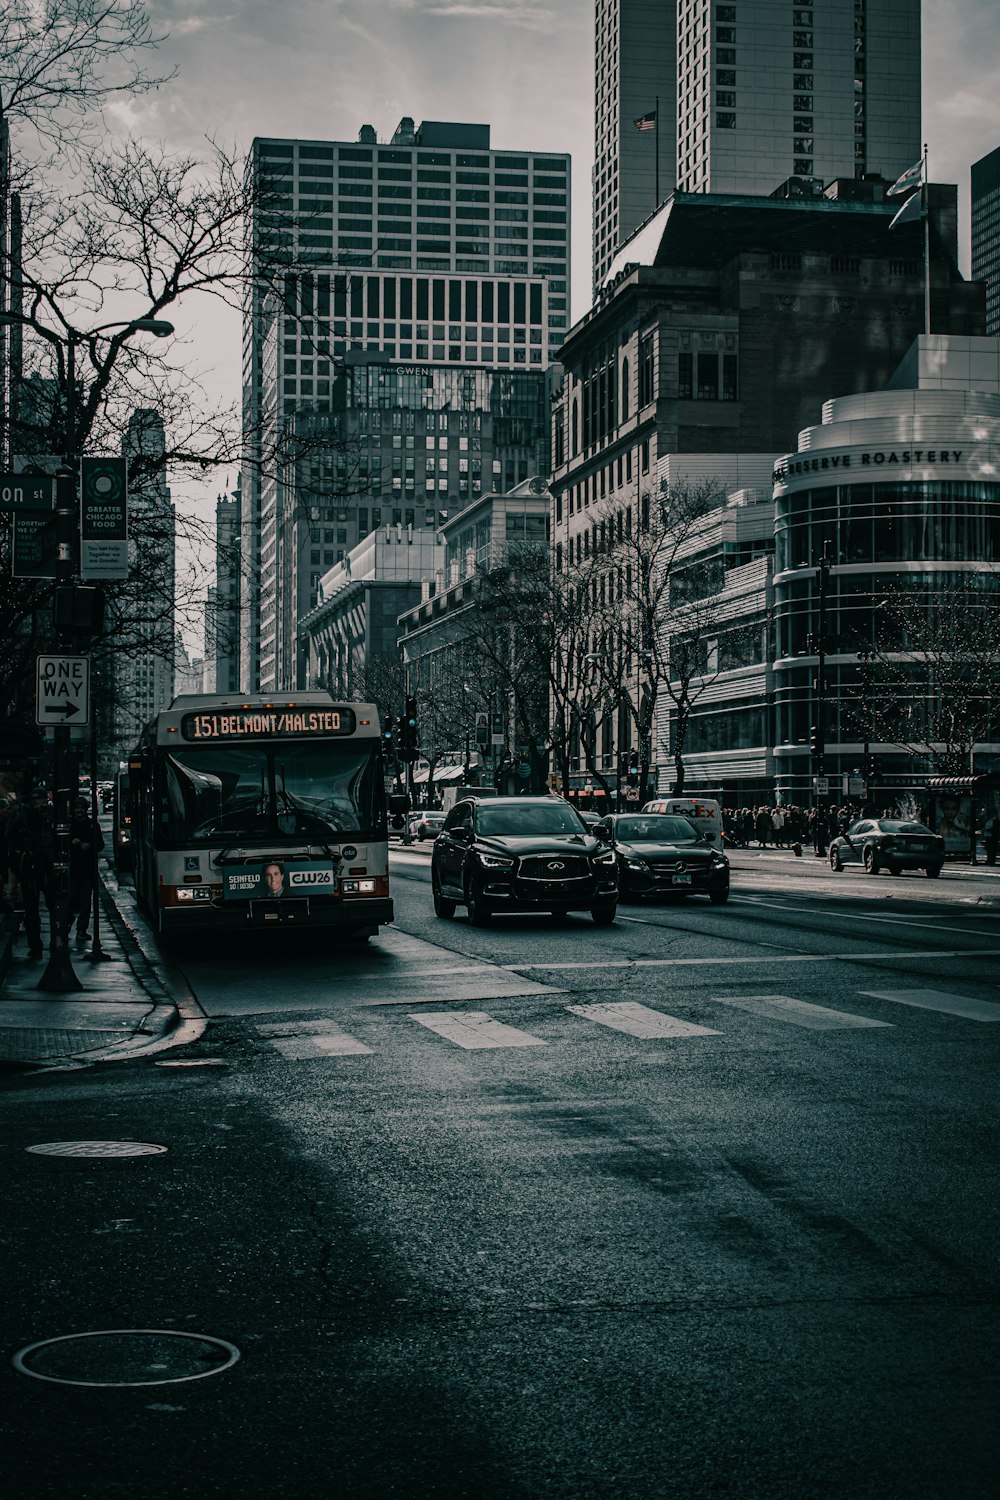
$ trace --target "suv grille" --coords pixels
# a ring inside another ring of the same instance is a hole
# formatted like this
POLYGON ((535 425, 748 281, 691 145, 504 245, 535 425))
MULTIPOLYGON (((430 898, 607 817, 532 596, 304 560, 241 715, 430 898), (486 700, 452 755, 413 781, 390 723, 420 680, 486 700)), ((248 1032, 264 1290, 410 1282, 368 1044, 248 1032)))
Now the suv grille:
POLYGON ((590 878, 591 873, 589 862, 585 857, 574 855, 549 854, 527 856, 521 859, 517 872, 519 879, 543 881, 547 883, 590 878))

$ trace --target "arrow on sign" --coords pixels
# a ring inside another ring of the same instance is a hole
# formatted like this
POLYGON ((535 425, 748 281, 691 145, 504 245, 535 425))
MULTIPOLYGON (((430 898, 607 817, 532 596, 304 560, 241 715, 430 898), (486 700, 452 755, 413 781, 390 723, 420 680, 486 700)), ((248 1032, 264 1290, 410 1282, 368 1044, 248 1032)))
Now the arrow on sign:
POLYGON ((77 716, 82 710, 83 705, 79 703, 62 702, 57 704, 47 703, 42 705, 45 716, 50 717, 55 714, 62 714, 65 718, 77 716))

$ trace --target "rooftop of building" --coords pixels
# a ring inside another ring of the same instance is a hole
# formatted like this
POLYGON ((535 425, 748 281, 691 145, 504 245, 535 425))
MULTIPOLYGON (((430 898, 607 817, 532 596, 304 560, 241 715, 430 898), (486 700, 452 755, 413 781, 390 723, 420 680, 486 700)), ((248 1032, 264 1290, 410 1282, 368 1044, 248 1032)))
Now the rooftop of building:
POLYGON ((632 235, 614 257, 601 290, 605 296, 617 282, 637 268, 694 266, 718 271, 737 253, 749 251, 787 255, 814 253, 852 257, 919 257, 923 252, 919 222, 898 226, 891 242, 885 239, 889 224, 901 205, 898 200, 860 200, 841 196, 763 197, 747 195, 674 192, 632 235))

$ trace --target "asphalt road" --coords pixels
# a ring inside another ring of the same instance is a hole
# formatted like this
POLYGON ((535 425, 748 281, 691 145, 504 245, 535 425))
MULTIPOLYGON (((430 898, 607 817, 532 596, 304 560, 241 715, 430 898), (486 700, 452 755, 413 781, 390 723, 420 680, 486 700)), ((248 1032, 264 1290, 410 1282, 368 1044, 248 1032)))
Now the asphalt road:
MULTIPOLYGON (((44 1383, 4 1369, 5 1494, 50 1498, 220 1496, 474 1497, 657 1500, 661 1497, 994 1497, 1000 1476, 998 1408, 998 1108, 1000 880, 834 875, 816 861, 739 854, 729 906, 623 907, 614 928, 524 916, 481 929, 431 915, 426 854, 399 850, 393 857, 397 926, 353 953, 214 946, 183 965, 211 1023, 200 1044, 173 1057, 66 1074, 10 1075, 1 1094, 11 1211, 2 1251, 5 1347, 87 1330, 172 1328, 232 1341, 241 1357, 229 1370, 190 1382, 105 1389, 44 1383), (33 1142, 132 1138, 169 1147, 155 1157, 86 1161, 29 1154, 33 1142)), ((210 1351, 192 1341, 154 1341, 140 1358, 123 1339, 60 1347, 47 1369, 148 1379, 203 1370, 210 1351)))

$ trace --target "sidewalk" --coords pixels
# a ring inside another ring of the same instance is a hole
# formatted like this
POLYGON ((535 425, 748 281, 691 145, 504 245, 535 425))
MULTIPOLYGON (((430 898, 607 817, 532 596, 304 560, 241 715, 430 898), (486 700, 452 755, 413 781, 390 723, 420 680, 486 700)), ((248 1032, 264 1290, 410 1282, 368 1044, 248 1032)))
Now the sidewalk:
MULTIPOLYGON (((136 1057, 193 1039, 190 1028, 197 1027, 198 1006, 191 997, 172 988, 169 976, 143 951, 134 928, 115 904, 114 876, 102 872, 100 942, 105 959, 95 962, 89 958, 93 942, 70 941, 71 962, 83 989, 67 993, 52 993, 36 988, 48 962, 48 950, 41 959, 29 958, 23 930, 13 937, 9 929, 0 931, 0 1064, 35 1064, 72 1067, 136 1057)), ((125 891, 118 896, 128 912, 125 891)))

